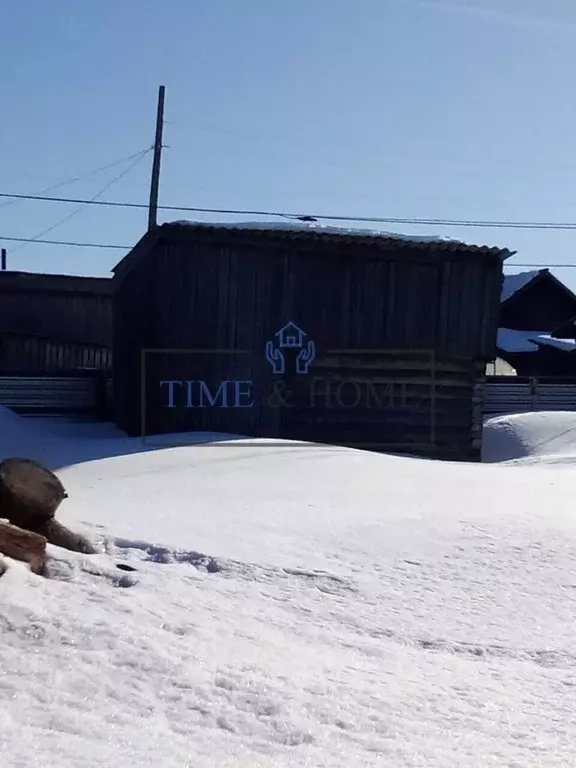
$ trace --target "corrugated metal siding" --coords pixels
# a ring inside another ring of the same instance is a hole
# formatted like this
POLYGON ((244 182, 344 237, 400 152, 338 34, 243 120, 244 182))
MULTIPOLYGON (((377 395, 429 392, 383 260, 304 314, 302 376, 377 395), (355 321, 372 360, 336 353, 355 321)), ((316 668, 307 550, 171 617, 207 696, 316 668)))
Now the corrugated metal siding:
POLYGON ((0 404, 22 413, 64 414, 69 413, 96 413, 102 405, 102 382, 95 376, 22 376, 14 375, 12 376, 0 376, 0 404))
POLYGON ((576 411, 576 379, 550 381, 545 379, 510 377, 505 380, 487 379, 483 387, 483 417, 538 411, 576 411))

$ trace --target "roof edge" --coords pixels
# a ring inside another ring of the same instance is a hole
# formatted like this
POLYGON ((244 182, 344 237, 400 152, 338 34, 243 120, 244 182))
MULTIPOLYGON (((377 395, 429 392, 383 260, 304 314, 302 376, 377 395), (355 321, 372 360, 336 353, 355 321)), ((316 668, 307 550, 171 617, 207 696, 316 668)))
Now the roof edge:
POLYGON ((426 251, 435 250, 451 253, 466 253, 476 256, 494 256, 503 261, 517 253, 508 249, 495 246, 480 246, 453 240, 437 240, 405 236, 385 233, 368 235, 362 232, 355 234, 351 231, 347 234, 339 234, 329 230, 323 231, 273 228, 250 228, 239 224, 237 228, 230 224, 214 222, 166 222, 146 232, 128 253, 112 268, 114 287, 118 286, 124 278, 146 255, 160 240, 170 238, 174 232, 180 237, 187 234, 192 237, 199 232, 208 233, 212 231, 228 235, 242 232, 247 236, 257 237, 261 241, 277 238, 288 240, 291 236, 298 241, 321 242, 340 241, 346 244, 376 244, 380 242, 383 247, 393 242, 402 248, 426 251))
POLYGON ((0 270, 0 291, 12 290, 20 291, 72 292, 77 293, 99 295, 105 296, 111 292, 112 277, 75 275, 64 274, 35 272, 20 270, 0 270))
POLYGON ((146 254, 161 238, 162 226, 157 226, 151 230, 147 231, 137 242, 133 247, 111 270, 113 274, 112 281, 115 288, 146 254))
POLYGON ((268 227, 263 223, 257 222, 244 224, 240 222, 214 222, 174 221, 164 223, 159 229, 166 233, 176 232, 180 235, 187 233, 191 235, 196 232, 217 232, 237 235, 241 233, 264 240, 273 238, 318 241, 322 242, 339 241, 351 244, 355 242, 376 244, 380 242, 383 246, 392 242, 397 243, 399 247, 427 250, 431 249, 444 250, 448 252, 465 252, 499 256, 504 260, 517 253, 507 248, 496 246, 478 245, 458 240, 439 237, 412 235, 365 230, 342 229, 334 227, 314 228, 287 224, 283 226, 273 223, 268 227))

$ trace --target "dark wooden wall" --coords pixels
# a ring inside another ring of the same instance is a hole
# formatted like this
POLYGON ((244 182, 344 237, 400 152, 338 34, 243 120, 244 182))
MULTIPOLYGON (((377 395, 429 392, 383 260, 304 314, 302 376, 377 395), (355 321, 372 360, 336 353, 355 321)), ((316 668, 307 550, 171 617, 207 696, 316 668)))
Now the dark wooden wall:
POLYGON ((84 344, 54 340, 40 336, 34 336, 8 333, 0 334, 0 370, 13 370, 41 372, 52 372, 91 368, 106 372, 112 370, 112 353, 111 346, 84 344))
MULTIPOLYGON (((384 251, 351 245, 307 243, 302 241, 253 242, 220 234, 159 242, 136 267, 117 283, 114 305, 115 406, 117 423, 131 434, 141 433, 141 349, 194 349, 231 350, 226 353, 200 355, 158 351, 146 354, 146 433, 205 429, 252 435, 280 436, 302 430, 310 439, 337 438, 338 428, 346 442, 364 442, 362 435, 374 430, 359 413, 347 415, 347 429, 323 426, 319 416, 315 425, 267 409, 266 398, 275 380, 264 354, 265 344, 288 321, 296 322, 314 341, 318 351, 317 367, 332 350, 401 350, 396 355, 375 358, 374 377, 394 376, 401 355, 431 349, 447 375, 445 403, 412 420, 412 425, 395 425, 393 443, 403 447, 422 443, 417 433, 429 434, 434 412, 445 421, 443 451, 468 458, 474 451, 473 389, 483 363, 494 357, 501 278, 501 260, 495 255, 461 253, 447 254, 436 248, 427 253, 411 247, 397 247, 384 251), (159 385, 160 380, 202 379, 214 385, 227 378, 254 381, 255 405, 249 409, 166 409, 159 385)), ((415 369, 424 380, 432 376, 430 364, 421 359, 415 369)))
POLYGON ((52 339, 98 345, 111 345, 112 331, 112 279, 10 272, 0 272, 0 332, 7 331, 22 334, 35 335, 39 334, 52 339))

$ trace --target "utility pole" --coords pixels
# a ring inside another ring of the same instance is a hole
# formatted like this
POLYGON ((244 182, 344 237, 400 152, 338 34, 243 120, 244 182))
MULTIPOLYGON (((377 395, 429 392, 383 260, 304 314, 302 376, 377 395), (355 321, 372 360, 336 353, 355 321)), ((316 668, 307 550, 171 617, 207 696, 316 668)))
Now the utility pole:
POLYGON ((158 101, 153 163, 151 180, 149 210, 148 229, 149 231, 157 225, 157 213, 159 184, 162 144, 164 113, 165 86, 159 86, 158 101))
POLYGON ((5 248, 1 248, 1 270, 4 271, 7 269, 7 252, 5 248))

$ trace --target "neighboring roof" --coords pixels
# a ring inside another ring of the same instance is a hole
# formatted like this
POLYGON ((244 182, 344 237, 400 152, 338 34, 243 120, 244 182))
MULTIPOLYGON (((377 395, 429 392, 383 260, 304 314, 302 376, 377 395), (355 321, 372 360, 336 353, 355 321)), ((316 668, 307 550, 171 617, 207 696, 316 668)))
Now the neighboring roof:
POLYGON ((264 241, 275 241, 282 240, 315 243, 329 243, 362 245, 384 250, 394 247, 417 249, 427 252, 458 252, 470 254, 484 254, 496 256, 504 260, 515 253, 505 248, 467 244, 460 241, 436 236, 408 235, 362 229, 342 228, 297 222, 223 222, 213 223, 189 221, 177 221, 164 224, 145 234, 134 247, 112 270, 117 278, 126 273, 135 262, 144 256, 157 241, 164 238, 179 238, 192 239, 199 234, 208 235, 226 232, 235 236, 264 241))
POLYGON ((548 268, 544 268, 539 270, 519 273, 512 275, 504 275, 501 296, 501 305, 515 297, 519 296, 531 286, 540 281, 546 280, 555 285, 573 300, 576 306, 576 295, 561 281, 550 272, 548 268))
POLYGON ((502 303, 508 300, 511 296, 534 280, 539 275, 541 270, 537 270, 533 271, 523 272, 511 275, 504 275, 501 296, 501 301, 502 303))
POLYGON ((48 291, 99 294, 111 294, 113 281, 111 277, 92 277, 84 276, 26 272, 6 270, 0 270, 0 290, 48 291))
POLYGON ((515 330, 504 328, 499 328, 497 334, 497 349, 511 353, 534 353, 544 346, 552 347, 562 351, 571 352, 576 351, 576 341, 571 339, 565 340, 553 338, 548 332, 515 330))

